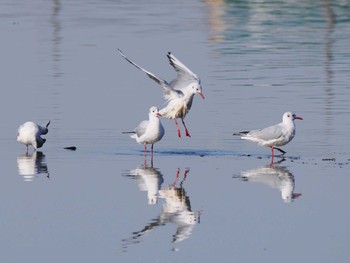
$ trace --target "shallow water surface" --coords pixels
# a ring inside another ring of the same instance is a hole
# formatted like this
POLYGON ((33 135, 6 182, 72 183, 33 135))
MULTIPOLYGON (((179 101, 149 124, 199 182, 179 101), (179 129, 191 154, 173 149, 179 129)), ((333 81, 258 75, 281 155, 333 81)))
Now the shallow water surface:
POLYGON ((348 48, 350 37, 349 5, 347 1, 266 2, 256 1, 99 1, 5 1, 0 4, 1 61, 2 83, 0 135, 2 175, 0 230, 1 256, 4 262, 56 262, 69 261, 90 262, 212 262, 216 260, 248 262, 292 262, 301 261, 324 262, 348 262, 350 258, 347 242, 350 233, 349 192, 350 142, 348 138, 350 126, 350 55, 348 48), (192 137, 178 139, 174 121, 161 119, 166 131, 164 138, 156 144, 153 157, 122 131, 130 131, 147 117, 150 106, 164 107, 161 89, 143 73, 125 61, 117 52, 117 48, 146 69, 167 80, 176 76, 165 55, 170 51, 201 78, 205 100, 196 95, 186 122, 192 137), (280 122, 285 111, 293 111, 305 119, 296 122, 297 132, 292 142, 282 148, 288 153, 276 158, 274 165, 270 164, 270 150, 232 135, 234 132, 265 127, 280 122), (44 124, 51 120, 47 141, 41 151, 25 153, 25 147, 15 142, 18 125, 29 120, 44 124), (76 151, 62 148, 76 146, 76 151))

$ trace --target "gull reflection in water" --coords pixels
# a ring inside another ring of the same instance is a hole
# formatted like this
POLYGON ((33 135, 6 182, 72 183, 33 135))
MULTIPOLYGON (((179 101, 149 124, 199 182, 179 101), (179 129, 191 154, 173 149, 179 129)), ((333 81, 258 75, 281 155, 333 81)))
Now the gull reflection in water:
POLYGON ((158 192, 160 189, 164 181, 163 176, 160 171, 156 168, 144 166, 134 169, 130 170, 128 174, 126 176, 130 177, 136 180, 137 183, 140 190, 140 191, 144 191, 147 192, 148 202, 148 204, 152 205, 157 203, 159 195, 158 192))
POLYGON ((26 154, 18 156, 17 161, 17 166, 19 175, 23 176, 24 181, 32 181, 36 175, 42 174, 46 174, 46 175, 49 179, 49 173, 47 165, 45 158, 45 156, 42 152, 38 151, 35 151, 31 154, 26 154))
POLYGON ((286 167, 280 166, 274 166, 268 165, 270 166, 261 167, 241 172, 241 175, 237 177, 240 178, 244 181, 259 183, 267 185, 275 189, 277 189, 281 192, 281 196, 285 203, 290 203, 295 199, 301 196, 301 193, 294 193, 295 183, 295 179, 293 175, 286 167))
POLYGON ((169 223, 174 223, 177 227, 176 231, 172 238, 172 243, 180 242, 190 237, 194 227, 198 223, 200 223, 200 217, 201 213, 199 211, 193 212, 191 208, 190 199, 186 191, 183 186, 190 169, 186 169, 182 175, 179 168, 176 173, 175 181, 170 185, 168 187, 162 188, 158 191, 159 199, 163 201, 160 214, 159 216, 151 220, 151 222, 145 225, 141 230, 133 232, 132 237, 122 240, 124 251, 131 244, 141 243, 140 238, 160 226, 164 226, 169 223), (179 181, 179 187, 177 185, 179 181))

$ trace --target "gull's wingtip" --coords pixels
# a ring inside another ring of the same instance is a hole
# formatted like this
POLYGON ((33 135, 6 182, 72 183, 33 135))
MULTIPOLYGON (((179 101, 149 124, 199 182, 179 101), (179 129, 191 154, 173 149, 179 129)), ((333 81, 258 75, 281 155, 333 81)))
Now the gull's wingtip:
POLYGON ((117 51, 123 56, 125 56, 121 49, 119 48, 117 48, 117 51))
POLYGON ((242 132, 233 133, 234 136, 243 136, 248 134, 250 132, 248 131, 240 131, 242 132))

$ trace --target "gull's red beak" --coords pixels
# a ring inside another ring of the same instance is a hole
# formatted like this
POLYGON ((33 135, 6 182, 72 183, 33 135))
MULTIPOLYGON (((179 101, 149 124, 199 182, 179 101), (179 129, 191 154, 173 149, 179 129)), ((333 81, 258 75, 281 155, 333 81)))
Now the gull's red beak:
POLYGON ((301 120, 303 120, 303 118, 298 116, 295 116, 294 119, 301 120))
POLYGON ((204 100, 205 98, 202 92, 198 92, 199 96, 200 95, 204 100))
POLYGON ((159 112, 155 115, 159 117, 162 116, 159 112))

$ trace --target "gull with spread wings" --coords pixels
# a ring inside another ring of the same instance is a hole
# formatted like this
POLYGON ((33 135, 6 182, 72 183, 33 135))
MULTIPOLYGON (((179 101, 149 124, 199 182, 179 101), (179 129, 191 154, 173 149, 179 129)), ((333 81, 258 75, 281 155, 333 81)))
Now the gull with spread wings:
POLYGON ((203 96, 201 82, 198 76, 195 74, 173 55, 169 52, 167 55, 170 65, 175 69, 177 76, 173 81, 168 82, 158 77, 152 73, 144 69, 126 57, 122 51, 118 49, 119 53, 130 63, 139 69, 147 74, 149 78, 153 79, 156 82, 163 88, 164 96, 168 103, 164 108, 159 111, 159 114, 164 117, 175 120, 175 123, 177 128, 178 136, 181 137, 181 134, 177 119, 180 118, 182 122, 186 132, 186 136, 191 137, 185 124, 184 119, 186 115, 191 108, 193 100, 194 95, 197 94, 201 96, 204 100, 204 94, 203 96))

